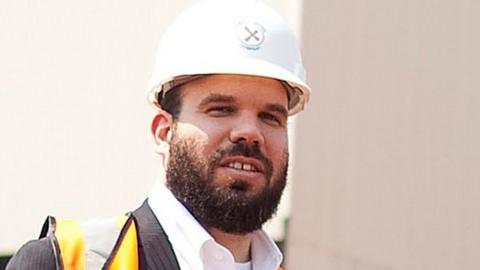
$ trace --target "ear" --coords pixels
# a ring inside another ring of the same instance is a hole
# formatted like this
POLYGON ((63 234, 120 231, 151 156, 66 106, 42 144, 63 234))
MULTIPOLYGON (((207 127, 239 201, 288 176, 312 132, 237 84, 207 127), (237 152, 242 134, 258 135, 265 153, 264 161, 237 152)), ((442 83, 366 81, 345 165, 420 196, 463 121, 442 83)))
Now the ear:
POLYGON ((155 141, 157 147, 163 146, 169 142, 171 138, 172 131, 173 121, 171 114, 163 110, 159 110, 157 115, 154 118, 151 125, 151 131, 155 141))

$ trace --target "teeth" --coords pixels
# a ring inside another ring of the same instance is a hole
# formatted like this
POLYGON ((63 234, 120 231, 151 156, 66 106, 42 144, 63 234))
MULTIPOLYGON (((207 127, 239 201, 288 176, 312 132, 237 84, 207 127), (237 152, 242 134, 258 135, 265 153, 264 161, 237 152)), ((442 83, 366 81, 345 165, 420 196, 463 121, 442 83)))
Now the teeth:
POLYGON ((257 171, 253 165, 249 164, 245 164, 238 162, 232 162, 228 164, 228 167, 240 170, 251 171, 255 172, 257 171))

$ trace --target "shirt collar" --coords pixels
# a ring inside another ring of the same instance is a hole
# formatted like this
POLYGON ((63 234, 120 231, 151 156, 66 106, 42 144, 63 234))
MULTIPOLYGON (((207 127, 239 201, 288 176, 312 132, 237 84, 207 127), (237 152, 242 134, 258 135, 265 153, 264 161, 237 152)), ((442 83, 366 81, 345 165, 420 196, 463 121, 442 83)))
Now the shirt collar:
POLYGON ((262 230, 258 230, 253 233, 251 251, 252 257, 253 269, 277 269, 280 265, 283 259, 283 256, 279 249, 272 239, 262 230))

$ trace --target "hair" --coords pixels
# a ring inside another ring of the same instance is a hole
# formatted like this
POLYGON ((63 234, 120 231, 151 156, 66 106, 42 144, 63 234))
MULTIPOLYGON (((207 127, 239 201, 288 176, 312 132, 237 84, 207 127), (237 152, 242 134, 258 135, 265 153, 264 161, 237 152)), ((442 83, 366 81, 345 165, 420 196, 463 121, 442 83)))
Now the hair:
POLYGON ((157 101, 161 108, 171 114, 174 122, 177 120, 181 111, 182 105, 182 101, 181 96, 183 88, 181 85, 174 87, 168 91, 163 95, 163 92, 160 92, 157 97, 157 101))

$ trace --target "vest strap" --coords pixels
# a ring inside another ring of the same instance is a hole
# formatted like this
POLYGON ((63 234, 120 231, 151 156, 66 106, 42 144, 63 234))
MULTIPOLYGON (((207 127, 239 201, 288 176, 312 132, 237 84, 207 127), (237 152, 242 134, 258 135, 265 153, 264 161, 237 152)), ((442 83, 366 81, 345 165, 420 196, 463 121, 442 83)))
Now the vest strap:
POLYGON ((69 220, 61 219, 56 221, 55 236, 57 240, 60 250, 59 250, 64 270, 85 270, 85 249, 84 236, 83 231, 79 222, 74 220, 69 220))

